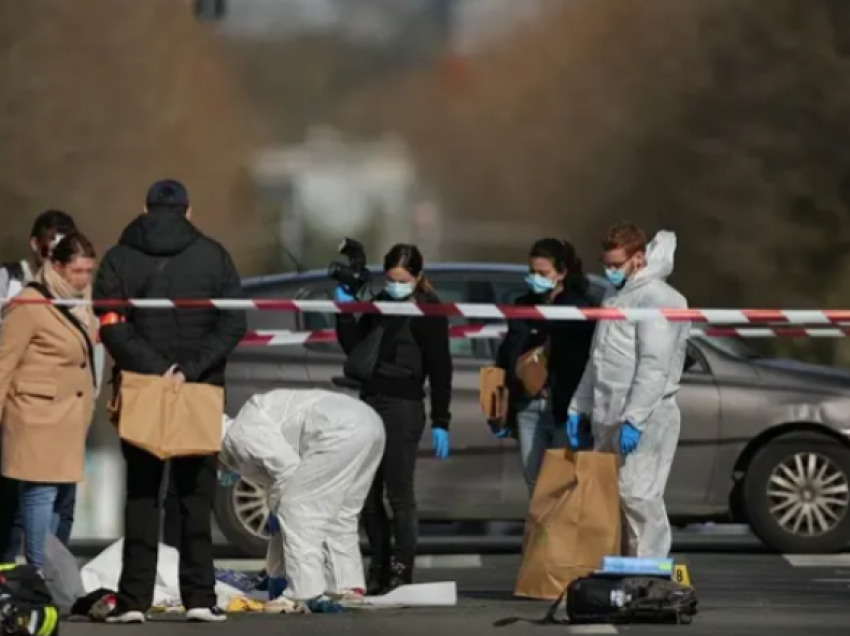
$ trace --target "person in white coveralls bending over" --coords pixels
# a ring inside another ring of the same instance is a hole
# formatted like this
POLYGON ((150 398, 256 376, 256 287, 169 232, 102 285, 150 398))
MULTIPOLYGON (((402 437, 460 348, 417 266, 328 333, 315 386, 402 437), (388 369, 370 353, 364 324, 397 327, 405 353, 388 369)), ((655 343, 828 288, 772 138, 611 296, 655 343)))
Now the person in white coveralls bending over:
MULTIPOLYGON (((579 446, 579 421, 590 415, 594 447, 598 451, 619 453, 622 461, 619 477, 626 555, 642 557, 667 557, 671 547, 671 532, 663 497, 680 434, 680 413, 676 398, 685 361, 690 322, 671 322, 659 317, 637 322, 601 321, 596 330, 589 361, 570 407, 567 428, 569 443, 574 448, 579 446)), ((672 232, 660 231, 648 246, 643 231, 631 224, 622 224, 611 229, 603 240, 603 261, 610 286, 602 302, 603 307, 630 309, 686 309, 688 301, 665 281, 672 271, 677 239, 672 232)))
POLYGON ((365 585, 358 530, 359 515, 383 454, 385 439, 384 425, 376 412, 362 401, 340 394, 325 391, 280 389, 251 397, 233 420, 225 417, 223 442, 220 460, 224 467, 269 491, 270 527, 274 530, 269 545, 267 560, 271 600, 265 609, 269 612, 340 612, 343 605, 362 602, 365 585))

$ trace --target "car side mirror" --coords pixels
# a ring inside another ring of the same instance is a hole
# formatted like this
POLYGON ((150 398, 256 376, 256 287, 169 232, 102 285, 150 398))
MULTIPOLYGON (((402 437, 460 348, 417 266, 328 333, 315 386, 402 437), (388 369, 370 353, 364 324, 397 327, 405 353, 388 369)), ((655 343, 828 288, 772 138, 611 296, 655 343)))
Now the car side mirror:
POLYGON ((361 388, 361 384, 358 382, 349 378, 342 376, 336 376, 331 379, 332 384, 337 387, 344 389, 353 390, 358 390, 361 388))

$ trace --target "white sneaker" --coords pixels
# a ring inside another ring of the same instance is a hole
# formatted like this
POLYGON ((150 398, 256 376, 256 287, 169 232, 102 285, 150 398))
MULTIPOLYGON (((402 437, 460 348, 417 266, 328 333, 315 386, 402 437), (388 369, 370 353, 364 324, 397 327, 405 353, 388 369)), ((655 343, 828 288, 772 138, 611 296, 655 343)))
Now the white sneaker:
POLYGON ((186 620, 190 622, 205 622, 209 623, 216 622, 223 622, 227 620, 227 616, 225 611, 218 607, 212 607, 210 608, 193 608, 186 611, 186 620))
POLYGON ((284 595, 282 595, 268 602, 264 607, 264 613, 277 614, 300 614, 309 612, 303 603, 301 603, 284 595))
POLYGON ((114 612, 106 616, 105 621, 106 623, 115 624, 140 624, 145 623, 145 614, 140 611, 125 611, 127 612, 116 613, 114 612))

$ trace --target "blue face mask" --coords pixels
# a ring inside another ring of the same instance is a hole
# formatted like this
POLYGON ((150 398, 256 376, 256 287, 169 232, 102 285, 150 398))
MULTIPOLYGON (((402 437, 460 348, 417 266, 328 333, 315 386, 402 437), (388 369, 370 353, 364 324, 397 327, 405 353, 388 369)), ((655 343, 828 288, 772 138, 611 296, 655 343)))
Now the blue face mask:
POLYGON ((406 299, 412 296, 415 290, 415 287, 413 283, 404 283, 393 281, 387 281, 384 288, 388 295, 397 300, 401 300, 406 299))
POLYGON ((525 279, 525 281, 531 291, 536 294, 544 294, 553 291, 558 283, 548 278, 538 274, 529 274, 525 279))
POLYGON ((606 268, 605 272, 607 280, 616 288, 621 288, 625 284, 626 280, 626 275, 624 271, 620 269, 606 268))

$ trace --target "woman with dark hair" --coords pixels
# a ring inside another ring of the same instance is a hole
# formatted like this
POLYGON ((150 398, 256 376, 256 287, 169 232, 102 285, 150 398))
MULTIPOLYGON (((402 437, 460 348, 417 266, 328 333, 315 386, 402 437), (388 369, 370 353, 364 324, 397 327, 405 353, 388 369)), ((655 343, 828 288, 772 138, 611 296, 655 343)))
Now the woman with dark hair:
MULTIPOLYGON (((448 457, 451 391, 453 371, 447 318, 430 316, 414 317, 365 314, 357 320, 352 315, 340 314, 337 323, 338 338, 348 357, 346 368, 357 359, 368 360, 367 369, 361 364, 357 379, 361 384, 361 398, 380 414, 386 430, 386 445, 383 458, 362 512, 362 519, 373 553, 367 581, 367 594, 380 594, 412 581, 418 534, 414 480, 417 452, 425 424, 424 384, 427 379, 430 389, 432 441, 436 456, 441 459, 448 457), (384 503, 385 490, 392 512, 392 523, 388 518, 384 503)), ((424 261, 419 249, 412 245, 398 244, 387 253, 384 260, 385 284, 377 300, 428 303, 440 302, 423 273, 424 261)), ((350 290, 339 287, 335 298, 342 302, 355 300, 350 290)))
MULTIPOLYGON (((54 512, 73 496, 75 485, 83 480, 86 437, 92 419, 97 378, 94 362, 94 343, 97 337, 97 324, 90 304, 63 306, 52 304, 13 304, 4 309, 3 327, 0 331, 0 417, 2 436, 2 475, 19 482, 26 560, 38 569, 44 566, 44 549, 47 533, 56 531, 54 512)), ((58 242, 40 270, 19 296, 31 302, 46 298, 82 301, 91 299, 91 279, 96 264, 94 247, 83 235, 72 231, 58 242)))
MULTIPOLYGON (((567 448, 568 442, 565 425, 572 396, 578 386, 588 360, 596 323, 589 321, 510 320, 508 333, 497 352, 497 365, 504 369, 509 398, 509 428, 493 431, 498 436, 504 436, 513 431, 518 437, 524 476, 530 493, 533 491, 545 451, 551 448, 567 448), (545 366, 546 381, 536 394, 530 395, 527 385, 517 376, 518 365, 534 351, 542 351, 540 359, 545 366)), ((588 294, 588 282, 575 248, 568 242, 553 238, 546 238, 536 242, 529 252, 529 274, 525 280, 530 290, 515 301, 516 305, 545 305, 587 307, 593 304, 588 294)))

